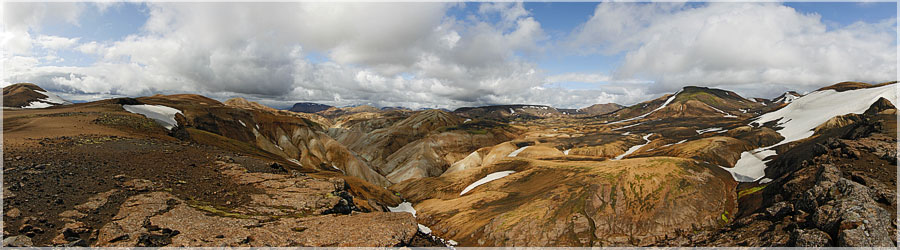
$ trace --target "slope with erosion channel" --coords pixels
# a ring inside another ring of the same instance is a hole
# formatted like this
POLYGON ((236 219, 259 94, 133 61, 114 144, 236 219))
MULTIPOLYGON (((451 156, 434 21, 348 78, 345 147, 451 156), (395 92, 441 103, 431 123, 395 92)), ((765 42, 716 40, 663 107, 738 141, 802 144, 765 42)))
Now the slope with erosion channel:
MULTIPOLYGON (((392 182, 396 183, 407 179, 434 176, 438 176, 450 167, 451 163, 458 161, 479 148, 512 139, 515 135, 515 130, 510 126, 497 122, 484 120, 466 121, 455 115, 441 110, 427 110, 416 112, 402 120, 393 123, 389 126, 373 130, 367 133, 361 128, 353 129, 332 128, 328 133, 357 154, 392 182)), ((361 124, 359 123, 344 123, 348 124, 361 124)))
POLYGON ((620 161, 541 160, 516 156, 506 158, 486 166, 449 173, 441 176, 408 180, 391 187, 412 203, 417 211, 419 222, 427 225, 439 236, 456 240, 463 246, 645 246, 678 231, 723 225, 736 211, 735 183, 726 172, 712 165, 686 159, 662 157, 627 159, 620 161), (460 195, 466 187, 493 173, 512 173, 507 176, 491 180, 460 195))
POLYGON ((158 96, 137 98, 136 101, 149 104, 166 105, 183 111, 185 118, 179 121, 179 127, 175 129, 175 135, 189 138, 198 131, 204 131, 252 145, 272 154, 277 155, 299 166, 326 171, 338 171, 350 176, 355 176, 376 185, 385 186, 391 184, 384 178, 342 145, 329 137, 321 125, 299 116, 289 115, 258 109, 242 109, 230 107, 211 99, 193 95, 174 95, 172 96, 158 96))
POLYGON ((615 112, 599 116, 612 123, 617 123, 625 121, 639 120, 645 118, 659 119, 666 118, 697 117, 711 117, 735 119, 749 118, 766 112, 771 109, 767 106, 744 98, 734 92, 718 89, 702 87, 687 86, 675 93, 663 96, 659 98, 623 108, 615 112))

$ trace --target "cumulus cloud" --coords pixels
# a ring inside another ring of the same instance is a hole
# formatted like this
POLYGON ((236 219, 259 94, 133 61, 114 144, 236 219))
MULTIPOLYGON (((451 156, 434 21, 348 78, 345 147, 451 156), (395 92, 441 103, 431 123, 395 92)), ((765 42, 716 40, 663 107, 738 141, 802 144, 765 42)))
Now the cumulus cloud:
POLYGON ((827 27, 819 15, 801 13, 792 8, 774 3, 712 3, 691 7, 680 4, 642 4, 600 3, 592 16, 573 36, 570 46, 591 53, 613 54, 624 53, 624 60, 612 76, 617 79, 638 78, 656 81, 651 87, 651 92, 673 91, 685 85, 711 86, 735 90, 751 96, 772 97, 787 89, 807 91, 829 84, 842 81, 890 81, 897 76, 896 21, 891 19, 876 23, 857 23, 838 28, 827 27))
POLYGON ((137 96, 161 93, 197 93, 220 99, 241 96, 282 108, 298 101, 311 101, 340 106, 357 104, 437 108, 516 103, 546 104, 566 108, 578 108, 600 103, 634 104, 689 85, 703 85, 735 90, 751 96, 771 97, 786 89, 807 90, 843 80, 882 81, 896 76, 895 21, 860 23, 835 28, 826 26, 818 15, 804 14, 779 4, 743 4, 717 3, 700 5, 600 3, 592 16, 564 41, 550 41, 541 24, 521 3, 479 3, 477 10, 462 18, 447 14, 459 4, 426 3, 147 3, 149 19, 138 31, 117 41, 93 41, 88 37, 63 37, 41 34, 41 25, 50 22, 77 23, 85 7, 95 7, 102 12, 107 4, 55 3, 21 3, 5 5, 4 29, 0 37, 3 47, 4 83, 35 82, 50 89, 93 96, 137 96), (580 53, 624 58, 613 72, 545 74, 536 61, 546 54, 559 53, 561 48, 580 53), (68 50, 98 58, 95 63, 85 66, 51 66, 61 64, 58 50, 68 50), (574 90, 550 86, 560 82, 593 83, 599 88, 574 90))
POLYGON ((525 11, 521 3, 498 5, 472 19, 458 20, 445 14, 450 5, 442 3, 253 3, 150 3, 149 18, 139 32, 119 41, 100 43, 92 40, 73 45, 63 38, 44 36, 39 44, 56 49, 69 48, 99 57, 100 61, 88 67, 34 67, 8 72, 6 81, 41 81, 61 89, 72 89, 83 92, 134 95, 181 92, 199 93, 214 96, 230 95, 257 97, 274 103, 286 101, 316 101, 344 105, 372 102, 419 107, 451 107, 486 104, 496 99, 490 96, 515 94, 544 83, 543 75, 534 63, 524 60, 518 53, 536 53, 544 36, 540 24, 525 11), (507 10, 516 10, 516 15, 506 16, 503 23, 488 22, 486 15, 511 12, 507 10), (310 54, 327 55, 327 62, 312 62, 307 58, 310 54))

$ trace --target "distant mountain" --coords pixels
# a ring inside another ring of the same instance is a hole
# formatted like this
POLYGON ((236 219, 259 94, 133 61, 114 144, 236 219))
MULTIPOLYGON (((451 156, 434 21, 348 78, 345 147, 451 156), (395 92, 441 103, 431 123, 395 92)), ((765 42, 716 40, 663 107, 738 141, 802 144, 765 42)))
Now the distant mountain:
POLYGON ((256 102, 249 101, 243 98, 237 97, 238 98, 233 98, 225 101, 224 104, 228 106, 230 106, 247 109, 253 109, 271 111, 277 111, 276 109, 263 105, 260 104, 256 102))
POLYGON ((433 110, 439 110, 447 112, 452 112, 451 110, 444 108, 429 108, 425 107, 427 108, 420 108, 415 111, 433 110))
POLYGON ((316 103, 306 102, 302 102, 300 103, 295 103, 289 110, 289 111, 305 113, 315 113, 326 110, 333 107, 333 106, 316 103))
POLYGON ((412 109, 400 106, 395 106, 397 107, 383 107, 380 109, 384 111, 401 110, 410 110, 412 109))
POLYGON ((505 119, 514 117, 526 119, 548 117, 558 115, 563 115, 560 111, 553 107, 541 105, 520 105, 498 105, 475 107, 464 107, 456 109, 453 113, 469 118, 505 119))
POLYGON ((804 96, 794 91, 788 91, 773 99, 772 102, 777 104, 790 103, 799 98, 804 96))
POLYGON ((867 88, 878 87, 887 85, 897 83, 897 81, 886 82, 877 84, 873 84, 858 82, 842 82, 821 88, 817 90, 830 90, 828 89, 834 90, 838 92, 842 92, 847 90, 851 90, 867 88))
POLYGON ((32 83, 18 83, 3 88, 3 107, 28 108, 44 108, 59 105, 73 104, 71 102, 67 101, 52 93, 48 92, 42 88, 32 83))
POLYGON ((585 108, 578 109, 577 111, 592 115, 600 115, 616 111, 624 107, 624 106, 614 103, 606 103, 604 104, 595 104, 585 108))

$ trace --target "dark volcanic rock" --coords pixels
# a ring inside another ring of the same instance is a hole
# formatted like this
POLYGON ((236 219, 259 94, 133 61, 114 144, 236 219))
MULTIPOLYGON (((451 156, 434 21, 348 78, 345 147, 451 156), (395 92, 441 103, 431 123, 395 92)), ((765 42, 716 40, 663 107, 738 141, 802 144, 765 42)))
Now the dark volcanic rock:
POLYGON ((831 237, 827 234, 817 229, 796 229, 791 233, 792 241, 791 245, 798 247, 826 247, 831 245, 831 237))
POLYGON ((300 102, 302 103, 297 103, 292 106, 289 110, 294 112, 309 113, 315 113, 326 110, 332 107, 333 106, 328 105, 306 102, 300 102))

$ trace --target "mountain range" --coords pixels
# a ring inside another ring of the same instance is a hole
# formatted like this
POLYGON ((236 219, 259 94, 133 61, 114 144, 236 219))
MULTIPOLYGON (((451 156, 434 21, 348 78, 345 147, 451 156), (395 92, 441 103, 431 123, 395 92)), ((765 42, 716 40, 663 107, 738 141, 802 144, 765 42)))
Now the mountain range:
POLYGON ((805 94, 789 92, 772 99, 746 98, 727 90, 693 86, 633 105, 599 104, 579 109, 559 109, 544 105, 499 105, 459 108, 455 110, 331 106, 300 102, 289 110, 278 110, 239 97, 222 102, 199 95, 187 94, 108 99, 72 104, 33 84, 16 84, 4 87, 3 138, 4 246, 176 247, 181 246, 354 246, 377 247, 409 246, 470 247, 519 246, 741 246, 896 247, 896 184, 897 155, 896 82, 875 84, 842 82, 805 94))

